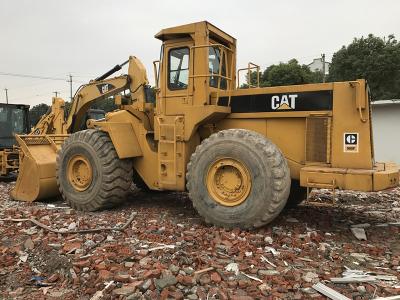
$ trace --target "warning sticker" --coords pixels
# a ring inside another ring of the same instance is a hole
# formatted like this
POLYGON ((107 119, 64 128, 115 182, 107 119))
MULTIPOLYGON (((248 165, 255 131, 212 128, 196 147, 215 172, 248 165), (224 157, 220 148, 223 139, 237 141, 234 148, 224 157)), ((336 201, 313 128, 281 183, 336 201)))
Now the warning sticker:
POLYGON ((344 152, 358 152, 359 136, 359 134, 357 133, 344 133, 344 152))

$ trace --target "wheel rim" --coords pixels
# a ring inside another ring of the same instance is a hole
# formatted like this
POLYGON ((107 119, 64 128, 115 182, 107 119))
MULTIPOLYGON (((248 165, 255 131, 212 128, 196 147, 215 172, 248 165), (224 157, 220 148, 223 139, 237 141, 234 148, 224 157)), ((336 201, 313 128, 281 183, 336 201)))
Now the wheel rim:
POLYGON ((67 169, 69 182, 75 190, 80 191, 85 191, 90 185, 92 181, 92 168, 90 163, 87 158, 81 155, 76 155, 69 160, 67 169))
POLYGON ((207 188, 209 193, 215 201, 224 206, 234 206, 239 205, 246 200, 250 192, 252 183, 250 174, 246 166, 241 162, 235 159, 229 158, 225 158, 215 161, 208 170, 206 181, 207 188))

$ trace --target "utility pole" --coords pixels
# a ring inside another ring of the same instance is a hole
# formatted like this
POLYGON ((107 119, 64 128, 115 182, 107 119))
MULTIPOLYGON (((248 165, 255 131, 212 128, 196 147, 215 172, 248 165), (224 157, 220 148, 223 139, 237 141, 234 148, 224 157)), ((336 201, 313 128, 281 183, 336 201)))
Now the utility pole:
POLYGON ((5 90, 6 98, 6 102, 8 105, 8 89, 7 88, 3 89, 5 90))
POLYGON ((322 54, 322 69, 323 81, 324 83, 326 79, 325 76, 326 78, 325 73, 325 54, 322 54))
POLYGON ((58 97, 59 92, 58 91, 54 91, 56 92, 52 92, 54 93, 56 98, 58 97))
POLYGON ((69 79, 70 80, 66 81, 70 83, 70 100, 72 104, 73 95, 72 94, 72 76, 73 75, 69 74, 69 79))

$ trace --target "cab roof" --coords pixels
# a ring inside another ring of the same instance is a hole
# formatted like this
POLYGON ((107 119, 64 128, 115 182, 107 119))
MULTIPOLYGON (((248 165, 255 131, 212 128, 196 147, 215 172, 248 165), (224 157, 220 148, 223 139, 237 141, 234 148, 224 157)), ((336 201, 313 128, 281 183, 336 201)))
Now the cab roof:
POLYGON ((164 42, 168 40, 180 38, 187 37, 193 34, 204 32, 204 28, 208 30, 210 37, 220 42, 227 43, 235 45, 236 43, 236 39, 230 35, 208 22, 206 21, 200 21, 202 22, 197 22, 179 26, 163 29, 155 35, 155 39, 156 38, 164 42))

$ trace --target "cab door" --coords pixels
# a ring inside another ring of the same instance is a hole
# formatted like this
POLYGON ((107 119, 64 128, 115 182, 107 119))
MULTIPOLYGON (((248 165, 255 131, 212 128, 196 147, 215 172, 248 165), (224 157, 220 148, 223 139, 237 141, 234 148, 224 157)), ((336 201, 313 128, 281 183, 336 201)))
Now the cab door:
POLYGON ((193 74, 192 65, 192 57, 190 48, 192 47, 193 43, 189 41, 184 41, 180 42, 177 42, 165 45, 164 60, 165 71, 164 82, 163 96, 164 100, 165 115, 179 115, 183 113, 182 108, 183 106, 192 104, 193 90, 193 81, 190 76, 193 74))

